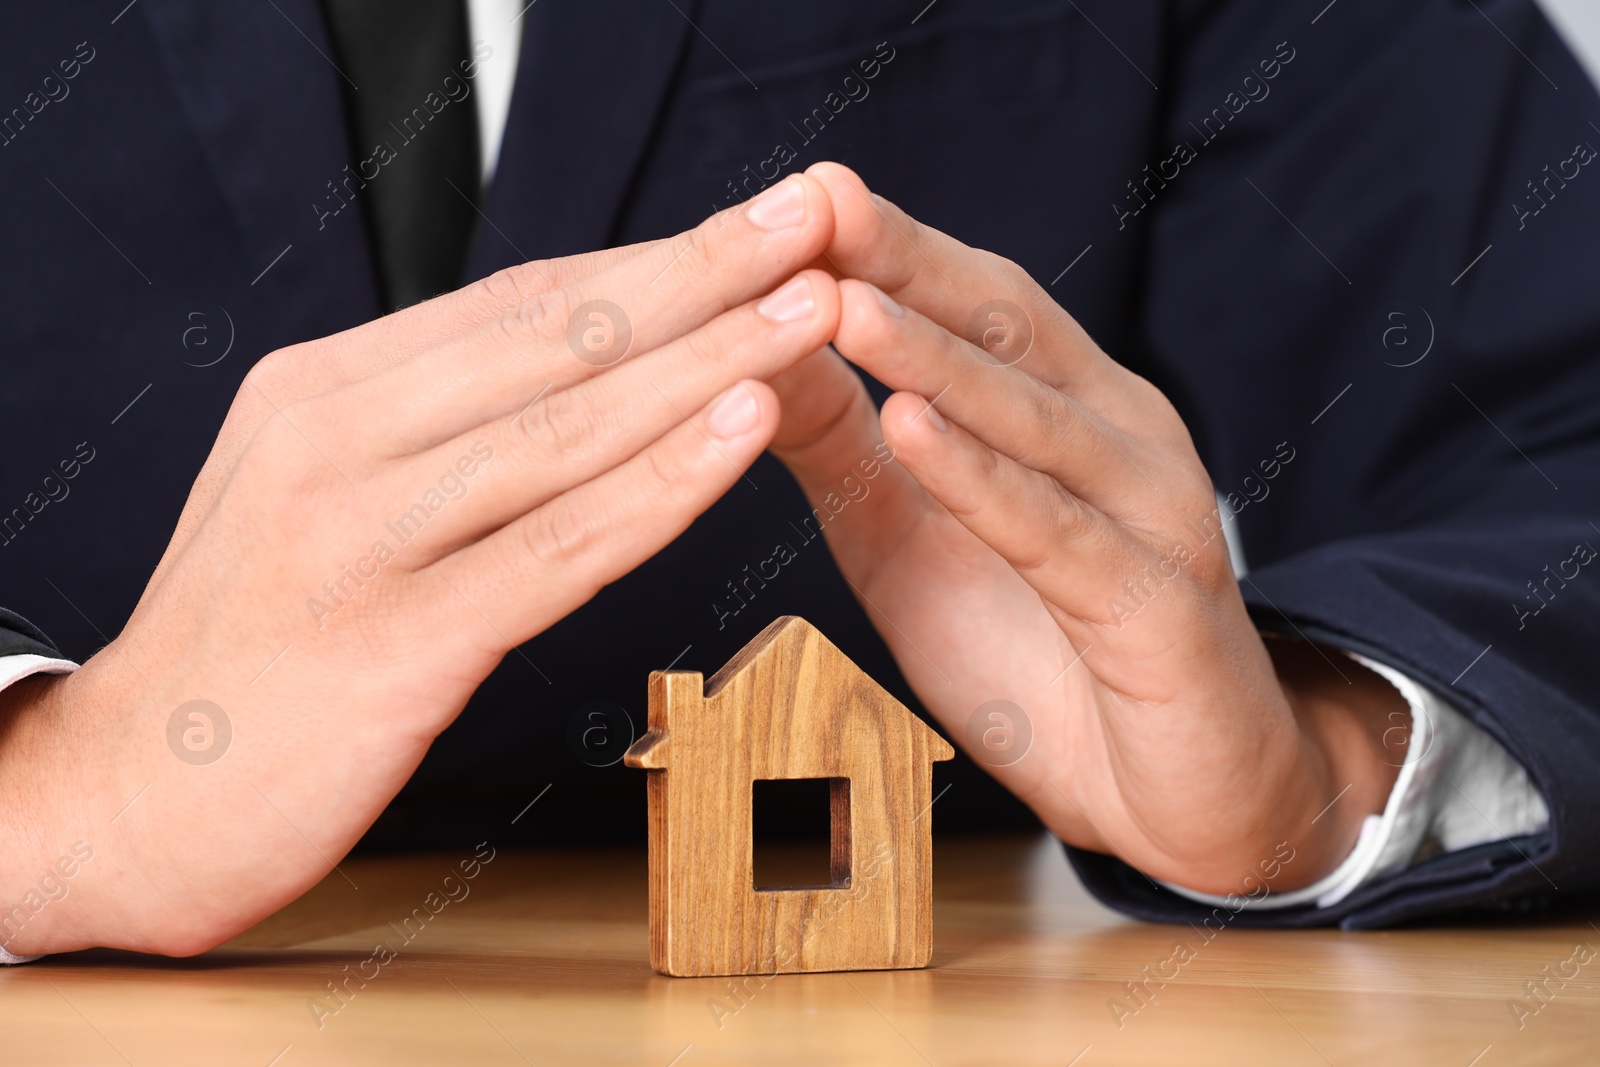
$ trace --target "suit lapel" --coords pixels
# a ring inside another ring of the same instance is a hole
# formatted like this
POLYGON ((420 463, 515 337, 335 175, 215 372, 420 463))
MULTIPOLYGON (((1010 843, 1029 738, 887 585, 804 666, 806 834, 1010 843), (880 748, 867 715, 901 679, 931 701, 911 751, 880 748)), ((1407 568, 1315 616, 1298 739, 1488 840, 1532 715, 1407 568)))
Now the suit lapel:
POLYGON ((692 30, 680 7, 692 18, 695 10, 685 2, 629 0, 542 1, 528 8, 519 69, 497 171, 483 209, 492 225, 483 226, 468 264, 468 278, 477 278, 524 259, 571 255, 610 244, 631 183, 692 30))
POLYGON ((331 183, 341 182, 351 157, 341 94, 344 76, 335 68, 316 0, 272 0, 266 3, 228 4, 207 0, 143 0, 138 9, 153 32, 173 86, 232 212, 249 257, 247 277, 273 263, 264 286, 290 286, 308 307, 344 316, 376 314, 376 288, 365 225, 359 209, 335 197, 331 183))

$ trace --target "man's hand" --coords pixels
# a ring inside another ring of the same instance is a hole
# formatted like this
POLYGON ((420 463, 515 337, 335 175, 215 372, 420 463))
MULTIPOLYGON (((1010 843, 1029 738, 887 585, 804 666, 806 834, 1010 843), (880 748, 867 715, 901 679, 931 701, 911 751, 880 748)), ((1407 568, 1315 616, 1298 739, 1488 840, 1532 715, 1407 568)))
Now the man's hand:
POLYGON ((1234 892, 1272 865, 1274 892, 1312 883, 1349 853, 1364 815, 1381 810, 1397 770, 1373 741, 1407 706, 1387 682, 1337 653, 1291 642, 1264 642, 1247 615, 1230 567, 1211 484, 1179 415, 1157 388, 1112 361, 1020 267, 921 225, 868 190, 851 171, 821 163, 807 173, 828 189, 838 221, 822 263, 842 278, 837 350, 897 392, 877 413, 855 372, 824 349, 775 380, 785 417, 773 445, 826 518, 883 440, 896 455, 862 496, 824 525, 831 550, 916 692, 953 735, 1069 843, 1115 854, 1150 875, 1203 891, 1234 892), (1032 732, 1027 753, 986 751, 984 737, 1005 743, 1007 729, 1032 732), (1294 863, 1274 863, 1280 841, 1293 847, 1294 863))
POLYGON ((23 681, 0 698, 1 901, 18 900, 76 839, 94 849, 63 899, 39 910, 5 945, 17 955, 104 945, 182 955, 207 949, 269 914, 324 877, 369 826, 499 659, 669 543, 762 453, 779 420, 768 379, 827 341, 837 329, 838 289, 826 272, 805 269, 832 237, 831 202, 814 181, 799 176, 669 242, 522 267, 350 332, 270 354, 248 376, 186 506, 172 541, 125 630, 74 675, 23 681))

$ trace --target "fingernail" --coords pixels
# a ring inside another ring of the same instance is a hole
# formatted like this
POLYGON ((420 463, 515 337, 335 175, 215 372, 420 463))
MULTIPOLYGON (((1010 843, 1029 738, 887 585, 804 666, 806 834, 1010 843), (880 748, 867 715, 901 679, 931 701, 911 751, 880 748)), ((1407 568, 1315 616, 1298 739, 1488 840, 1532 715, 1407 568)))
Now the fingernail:
POLYGON ((807 279, 797 277, 769 295, 758 304, 757 310, 763 316, 778 323, 789 323, 808 317, 813 313, 815 306, 811 285, 807 279))
POLYGON ((930 425, 937 431, 942 433, 948 431, 948 424, 931 403, 924 409, 930 425))
POLYGON ((726 392, 714 405, 708 417, 707 424, 711 432, 719 437, 730 439, 740 437, 752 430, 759 422, 759 406, 754 395, 748 387, 741 383, 726 392))
POLYGON ((803 222, 806 215, 805 194, 802 181, 790 178, 767 190, 750 202, 746 213, 752 224, 764 230, 774 231, 797 226, 803 222))

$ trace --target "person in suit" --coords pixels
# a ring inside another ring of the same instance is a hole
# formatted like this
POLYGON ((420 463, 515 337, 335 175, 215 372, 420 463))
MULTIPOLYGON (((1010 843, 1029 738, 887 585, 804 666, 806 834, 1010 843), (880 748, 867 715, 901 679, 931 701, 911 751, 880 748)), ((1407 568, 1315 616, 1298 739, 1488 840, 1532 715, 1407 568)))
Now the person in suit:
POLYGON ((1600 657, 1593 656, 1600 319, 1590 299, 1600 207, 1588 188, 1595 92, 1532 3, 1056 2, 898 5, 400 4, 299 0, 264 6, 145 0, 135 6, 41 11, 4 45, 0 194, 7 239, 3 593, 0 896, 7 960, 97 944, 184 955, 211 947, 305 891, 353 846, 410 847, 638 832, 640 784, 617 767, 649 668, 718 665, 776 614, 802 613, 972 754, 938 806, 943 827, 1045 823, 1100 899, 1149 920, 1362 927, 1466 911, 1533 908, 1593 892, 1600 657))

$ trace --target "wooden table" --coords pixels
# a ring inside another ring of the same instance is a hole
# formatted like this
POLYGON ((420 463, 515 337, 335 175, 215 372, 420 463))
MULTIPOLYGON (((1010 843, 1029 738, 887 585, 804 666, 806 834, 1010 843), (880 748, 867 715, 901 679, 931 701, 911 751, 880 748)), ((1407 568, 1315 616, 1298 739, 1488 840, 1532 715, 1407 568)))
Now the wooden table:
POLYGON ((1355 934, 1226 929, 1203 947, 1188 929, 1127 922, 1088 899, 1049 839, 938 842, 933 966, 921 971, 785 976, 736 988, 726 979, 666 979, 648 970, 644 850, 500 852, 469 881, 444 882, 466 855, 353 858, 296 904, 214 952, 183 962, 96 951, 0 972, 0 1064, 90 1065, 531 1064, 861 1064, 1242 1065, 1395 1064, 1449 1067, 1600 1063, 1600 956, 1538 1005, 1523 986, 1558 971, 1580 943, 1600 949, 1600 931, 1584 919, 1355 934), (1174 943, 1186 934, 1197 953, 1136 1012, 1125 983, 1145 979, 1145 966, 1171 974, 1174 943), (1517 1020, 1508 1004, 1516 997, 1538 1012, 1517 1020), (392 960, 373 956, 379 940, 396 950, 392 960), (333 1000, 328 982, 349 990, 333 1000))

